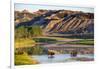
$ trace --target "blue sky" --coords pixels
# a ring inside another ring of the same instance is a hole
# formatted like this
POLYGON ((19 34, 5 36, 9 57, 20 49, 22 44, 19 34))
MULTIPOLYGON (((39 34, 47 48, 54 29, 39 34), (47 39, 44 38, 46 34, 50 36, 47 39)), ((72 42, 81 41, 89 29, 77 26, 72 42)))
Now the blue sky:
POLYGON ((69 6, 60 6, 46 5, 42 5, 30 4, 26 4, 16 3, 14 7, 15 7, 15 10, 20 11, 24 10, 25 9, 31 12, 32 12, 36 11, 40 9, 53 10, 62 10, 62 9, 66 10, 70 10, 79 11, 88 12, 92 12, 93 13, 94 12, 94 8, 85 7, 81 7, 69 6))

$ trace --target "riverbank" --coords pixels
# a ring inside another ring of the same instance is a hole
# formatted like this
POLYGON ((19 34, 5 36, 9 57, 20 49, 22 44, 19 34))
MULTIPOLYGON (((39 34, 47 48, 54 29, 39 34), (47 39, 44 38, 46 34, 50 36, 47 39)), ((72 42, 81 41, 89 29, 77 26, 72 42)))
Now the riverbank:
POLYGON ((27 39, 16 39, 15 42, 15 48, 17 48, 28 47, 35 46, 36 42, 34 40, 26 38, 27 39))
POLYGON ((31 58, 28 54, 24 52, 24 53, 20 55, 16 54, 18 55, 15 55, 15 65, 26 65, 29 64, 27 65, 32 64, 38 64, 39 62, 35 59, 31 58))
MULTIPOLYGON (((61 58, 56 61, 64 62, 68 62, 63 59, 65 59, 71 56, 63 55, 59 55, 62 54, 70 54, 70 52, 74 49, 78 51, 78 54, 84 55, 86 54, 90 55, 88 54, 93 54, 94 39, 93 41, 93 39, 89 40, 91 39, 87 40, 89 39, 77 39, 73 38, 75 39, 56 37, 50 37, 46 36, 44 37, 36 37, 29 39, 25 39, 15 40, 15 49, 17 50, 14 50, 18 53, 22 52, 26 52, 27 55, 19 54, 16 55, 15 53, 15 65, 24 65, 29 64, 27 65, 36 64, 40 64, 40 60, 41 59, 41 61, 45 61, 45 59, 43 59, 46 58, 48 60, 49 60, 48 57, 48 50, 49 52, 53 52, 56 54, 54 55, 58 55, 53 59, 56 59, 60 57, 58 56, 62 57, 62 60, 60 61, 61 58), (45 57, 44 58, 42 58, 34 57, 34 58, 30 56, 34 56, 37 55, 40 57, 41 55, 41 57, 45 57), (45 55, 47 56, 44 56, 45 55)), ((76 59, 72 59, 72 61, 74 60, 78 61, 79 60, 88 61, 89 59, 89 61, 92 59, 84 58, 78 58, 76 59)), ((52 59, 52 62, 56 62, 55 60, 53 61, 52 59)))

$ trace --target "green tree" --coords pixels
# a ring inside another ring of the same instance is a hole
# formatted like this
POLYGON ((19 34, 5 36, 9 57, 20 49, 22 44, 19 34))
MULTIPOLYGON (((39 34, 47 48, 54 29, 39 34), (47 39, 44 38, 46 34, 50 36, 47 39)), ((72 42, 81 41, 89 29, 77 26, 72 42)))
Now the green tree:
POLYGON ((36 25, 27 27, 22 26, 20 27, 15 29, 15 38, 30 38, 38 36, 41 36, 42 34, 42 28, 41 30, 40 26, 36 25))
POLYGON ((16 29, 15 30, 15 38, 27 38, 28 35, 26 34, 28 34, 27 29, 23 26, 20 27, 16 29))
POLYGON ((29 36, 33 37, 36 36, 41 36, 42 34, 42 29, 39 27, 41 26, 35 25, 34 26, 28 27, 29 36))

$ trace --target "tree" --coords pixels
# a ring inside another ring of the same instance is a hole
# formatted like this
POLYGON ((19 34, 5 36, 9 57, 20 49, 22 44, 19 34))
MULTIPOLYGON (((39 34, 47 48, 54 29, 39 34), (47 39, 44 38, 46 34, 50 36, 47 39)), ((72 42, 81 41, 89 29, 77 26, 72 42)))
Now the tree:
POLYGON ((23 26, 20 27, 16 29, 15 30, 15 38, 27 38, 27 33, 28 35, 27 29, 23 26))
POLYGON ((41 30, 40 26, 36 25, 27 27, 22 26, 20 27, 15 29, 15 38, 31 38, 37 36, 41 36, 42 34, 42 28, 41 30))
POLYGON ((33 37, 36 36, 41 36, 42 34, 42 29, 39 27, 41 26, 35 25, 34 26, 28 27, 28 32, 31 34, 29 36, 33 37))

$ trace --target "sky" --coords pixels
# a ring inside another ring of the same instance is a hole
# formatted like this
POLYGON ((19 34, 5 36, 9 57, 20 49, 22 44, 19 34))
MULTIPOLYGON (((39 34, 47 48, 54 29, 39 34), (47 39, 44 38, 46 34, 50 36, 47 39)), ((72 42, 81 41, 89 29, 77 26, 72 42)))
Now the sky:
POLYGON ((46 5, 32 4, 28 4, 16 3, 14 6, 14 10, 19 11, 21 11, 25 9, 31 12, 34 12, 40 9, 51 10, 67 10, 80 11, 87 12, 94 13, 94 8, 86 7, 81 7, 77 6, 79 7, 75 6, 59 6, 55 5, 57 6, 51 5, 46 5))

